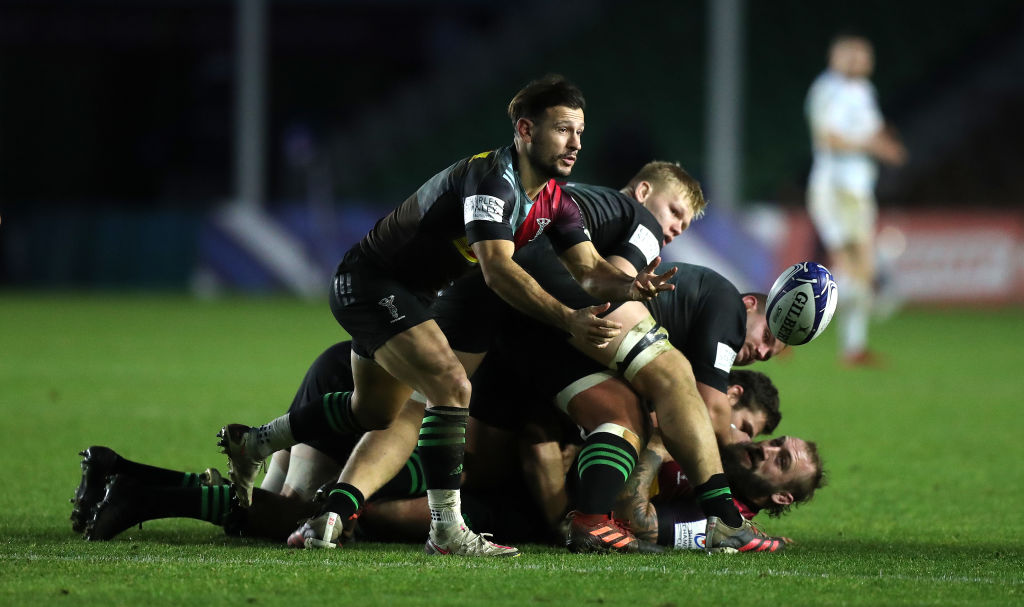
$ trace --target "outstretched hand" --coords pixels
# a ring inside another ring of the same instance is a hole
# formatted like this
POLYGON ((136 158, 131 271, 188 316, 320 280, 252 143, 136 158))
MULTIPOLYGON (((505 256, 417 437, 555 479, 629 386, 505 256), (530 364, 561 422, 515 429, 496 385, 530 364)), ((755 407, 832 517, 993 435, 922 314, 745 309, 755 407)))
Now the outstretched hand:
POLYGON ((642 301, 651 299, 655 297, 661 292, 675 290, 675 285, 666 283, 670 278, 675 275, 678 269, 674 267, 664 273, 659 275, 654 273, 661 262, 661 257, 658 256, 646 267, 642 271, 638 273, 631 287, 631 300, 638 301, 642 301))

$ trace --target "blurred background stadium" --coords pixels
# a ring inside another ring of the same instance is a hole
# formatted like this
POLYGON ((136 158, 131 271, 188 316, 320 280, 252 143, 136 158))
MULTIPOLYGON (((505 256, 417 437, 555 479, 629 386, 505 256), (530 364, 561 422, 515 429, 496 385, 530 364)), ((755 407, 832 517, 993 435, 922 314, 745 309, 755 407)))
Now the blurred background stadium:
POLYGON ((856 30, 875 42, 880 104, 911 152, 908 166, 880 173, 881 248, 901 298, 917 303, 1024 303, 1024 154, 1021 112, 1024 108, 1024 4, 1016 0, 980 0, 949 10, 924 0, 843 2, 653 1, 313 0, 4 0, 0 5, 0 283, 6 289, 150 289, 212 295, 223 292, 290 293, 320 298, 341 253, 429 176, 458 159, 511 141, 504 105, 519 86, 546 72, 561 72, 581 86, 588 99, 585 147, 573 178, 618 187, 649 159, 677 160, 702 181, 711 204, 708 216, 669 249, 667 257, 712 265, 744 288, 767 289, 778 270, 794 261, 821 256, 802 203, 811 154, 802 105, 809 84, 824 67, 827 42, 839 30, 856 30))

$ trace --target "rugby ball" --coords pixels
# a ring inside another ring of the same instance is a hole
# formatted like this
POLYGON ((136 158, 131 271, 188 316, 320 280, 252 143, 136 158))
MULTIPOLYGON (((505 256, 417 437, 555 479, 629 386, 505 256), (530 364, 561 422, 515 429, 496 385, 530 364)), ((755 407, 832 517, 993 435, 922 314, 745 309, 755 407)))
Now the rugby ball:
POLYGON ((827 268, 815 262, 808 261, 796 264, 787 269, 777 278, 767 297, 766 314, 769 329, 777 339, 789 345, 800 345, 810 342, 824 331, 832 319, 838 300, 837 286, 832 275, 827 268))

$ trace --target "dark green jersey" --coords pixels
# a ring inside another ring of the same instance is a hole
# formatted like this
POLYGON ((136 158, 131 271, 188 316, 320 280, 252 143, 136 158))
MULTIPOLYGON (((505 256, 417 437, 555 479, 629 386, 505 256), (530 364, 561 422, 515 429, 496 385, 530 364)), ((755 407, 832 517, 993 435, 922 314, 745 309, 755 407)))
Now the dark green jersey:
POLYGON ((364 254, 378 266, 388 271, 409 288, 436 291, 476 266, 477 261, 470 247, 477 241, 502 239, 514 241, 516 250, 544 234, 559 252, 587 239, 580 211, 574 201, 564 196, 556 181, 550 180, 533 201, 527 196, 520 181, 514 148, 509 146, 460 160, 432 177, 394 211, 380 220, 359 244, 364 254))
POLYGON ((596 249, 605 257, 615 255, 625 258, 639 271, 657 257, 663 244, 662 228, 655 217, 634 199, 618 190, 606 187, 576 183, 569 183, 562 186, 563 192, 567 193, 577 202, 583 215, 584 223, 589 231, 596 249))
POLYGON ((669 282, 676 286, 675 290, 663 293, 645 303, 655 320, 668 331, 671 343, 687 357, 698 381, 724 392, 728 386, 728 375, 734 361, 745 340, 746 330, 746 311, 740 294, 733 284, 710 268, 682 263, 668 263, 658 268, 657 273, 663 273, 674 267, 679 269, 669 282))

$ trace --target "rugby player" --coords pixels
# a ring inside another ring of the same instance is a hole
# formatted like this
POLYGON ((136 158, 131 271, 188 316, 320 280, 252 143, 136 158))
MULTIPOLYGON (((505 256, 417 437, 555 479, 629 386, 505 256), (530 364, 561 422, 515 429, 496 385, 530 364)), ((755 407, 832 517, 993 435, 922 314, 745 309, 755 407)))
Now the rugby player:
MULTIPOLYGON (((761 510, 773 517, 779 517, 796 505, 809 501, 817 490, 826 484, 825 474, 816 443, 791 436, 782 437, 750 443, 736 443, 721 448, 723 467, 735 492, 734 500, 745 519, 750 520, 761 510)), ((682 470, 655 438, 651 441, 629 479, 616 504, 615 513, 639 539, 679 549, 705 549, 704 535, 707 523, 694 499, 692 486, 682 470)), ((771 550, 778 541, 789 543, 786 538, 753 539, 751 550, 771 550)))
MULTIPOLYGON (((233 423, 220 430, 221 444, 228 456, 231 475, 248 504, 254 479, 265 458, 280 449, 323 436, 341 436, 389 427, 414 389, 425 396, 426 403, 419 443, 427 478, 432 524, 425 548, 428 553, 485 556, 518 556, 516 548, 494 544, 464 525, 459 509, 459 485, 471 388, 466 363, 455 355, 428 308, 437 291, 476 267, 491 290, 512 307, 600 349, 619 332, 619 325, 594 315, 608 306, 572 310, 547 293, 512 258, 513 252, 543 233, 575 276, 599 302, 648 299, 667 289, 666 277, 651 273, 658 259, 634 277, 602 259, 586 235, 578 206, 564 195, 554 178, 567 178, 578 157, 584 125, 584 100, 581 91, 561 77, 548 77, 529 84, 512 99, 508 112, 515 128, 513 145, 461 160, 434 176, 393 212, 380 220, 363 240, 347 252, 335 273, 330 307, 340 325, 353 337, 353 389, 301 414, 289 414, 255 428, 233 423)), ((332 490, 324 514, 309 524, 320 533, 338 510, 357 511, 366 500, 357 483, 344 482, 332 490)), ((412 441, 405 444, 406 453, 412 450, 412 441)))
POLYGON ((877 174, 876 161, 893 166, 902 166, 907 158, 907 150, 885 122, 877 102, 875 89, 869 79, 873 70, 875 57, 871 42, 860 35, 842 34, 833 39, 829 49, 828 69, 816 77, 807 94, 804 107, 811 133, 814 158, 807 185, 807 201, 809 214, 828 255, 838 283, 843 285, 838 321, 840 349, 844 363, 850 365, 872 365, 879 362, 868 347, 869 316, 873 306, 876 277, 875 238, 878 209, 874 191, 877 174))
MULTIPOLYGON (((571 183, 564 189, 578 205, 595 248, 608 262, 629 275, 644 274, 656 263, 661 245, 683 232, 693 219, 701 215, 706 205, 699 183, 676 163, 648 162, 622 190, 571 183)), ((485 285, 486 275, 476 274, 462 278, 433 303, 431 312, 466 371, 471 374, 477 369, 491 347, 498 329, 499 310, 509 307, 485 285)), ((405 425, 393 425, 389 430, 366 433, 342 472, 342 488, 349 484, 358 487, 364 496, 369 496, 396 474, 406 462, 416 438, 416 430, 405 425)), ((522 248, 514 258, 520 264, 527 258, 532 272, 540 272, 550 264, 564 281, 554 285, 563 290, 578 289, 580 296, 588 298, 587 309, 599 303, 588 294, 586 277, 570 275, 571 267, 558 263, 556 251, 549 241, 538 239, 522 248)), ((354 500, 335 500, 324 507, 344 517, 353 515, 362 503, 354 500)), ((422 411, 428 399, 417 391, 403 407, 422 411)), ((296 532, 303 537, 316 540, 321 528, 310 522, 296 532)), ((433 441, 426 428, 420 430, 420 447, 433 441)), ((514 365, 529 364, 529 354, 514 365)), ((669 270, 661 280, 668 280, 674 270, 669 270)))

